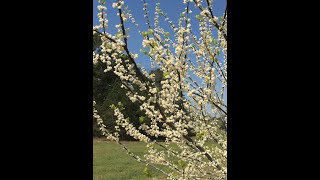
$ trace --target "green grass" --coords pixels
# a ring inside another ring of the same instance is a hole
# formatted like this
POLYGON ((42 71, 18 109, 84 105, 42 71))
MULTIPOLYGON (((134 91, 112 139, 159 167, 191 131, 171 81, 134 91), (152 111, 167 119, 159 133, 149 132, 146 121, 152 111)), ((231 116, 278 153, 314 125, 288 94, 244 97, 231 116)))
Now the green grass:
MULTIPOLYGON (((126 152, 121 146, 114 142, 104 141, 95 139, 93 142, 93 176, 94 180, 141 180, 152 179, 145 176, 143 172, 146 167, 144 163, 138 162, 132 157, 126 153, 126 152)), ((130 151, 136 155, 143 159, 144 152, 146 152, 146 144, 142 142, 131 141, 123 142, 122 143, 127 146, 130 151)), ((153 177, 157 177, 159 179, 166 179, 165 175, 151 167, 148 167, 153 177)), ((175 144, 169 145, 174 149, 179 150, 175 144)), ((167 172, 168 167, 162 167, 160 168, 167 172)), ((205 143, 210 146, 214 146, 214 144, 210 143, 205 143)), ((157 149, 162 149, 160 146, 156 146, 157 149)), ((174 157, 174 163, 177 164, 177 161, 174 157)))
MULTIPOLYGON (((139 180, 150 179, 145 176, 143 172, 144 168, 146 167, 144 163, 138 162, 132 157, 126 153, 126 151, 119 145, 113 142, 94 140, 93 145, 93 174, 94 180, 139 180)), ((130 150, 132 152, 142 158, 145 151, 145 143, 139 142, 123 142, 130 150)), ((149 167, 150 170, 153 176, 162 177, 163 175, 159 172, 149 167)))

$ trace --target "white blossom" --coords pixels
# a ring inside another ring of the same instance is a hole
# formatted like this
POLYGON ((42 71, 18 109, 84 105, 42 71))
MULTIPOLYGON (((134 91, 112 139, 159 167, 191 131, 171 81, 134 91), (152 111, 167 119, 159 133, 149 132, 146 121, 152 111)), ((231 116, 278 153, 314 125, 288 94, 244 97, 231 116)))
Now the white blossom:
MULTIPOLYGON (((114 114, 116 121, 115 132, 111 133, 103 122, 96 109, 94 108, 93 116, 99 125, 101 132, 111 140, 116 141, 122 146, 119 134, 121 128, 125 129, 126 133, 135 139, 146 143, 146 152, 143 157, 137 156, 127 149, 128 154, 134 157, 138 161, 151 164, 161 172, 161 165, 166 166, 168 170, 162 172, 170 179, 221 179, 226 178, 227 170, 227 134, 226 130, 227 124, 227 106, 225 101, 227 82, 227 41, 225 37, 227 33, 227 18, 219 18, 211 15, 208 4, 200 0, 179 0, 183 3, 194 4, 196 9, 203 9, 199 12, 186 9, 182 12, 177 22, 172 21, 160 8, 158 3, 155 8, 154 19, 150 19, 147 3, 143 0, 143 9, 145 13, 146 23, 150 28, 141 33, 144 39, 139 43, 143 53, 145 53, 155 67, 159 67, 164 77, 157 83, 155 74, 150 74, 142 67, 136 68, 137 63, 144 58, 133 51, 126 41, 137 41, 133 39, 128 39, 131 32, 126 25, 131 22, 136 25, 135 20, 132 15, 130 9, 123 8, 124 2, 119 0, 112 4, 113 8, 122 9, 121 14, 124 23, 116 22, 117 33, 112 34, 108 30, 108 21, 105 6, 97 6, 100 11, 98 15, 100 24, 93 27, 94 33, 101 31, 101 38, 100 55, 97 51, 93 51, 93 63, 100 61, 107 65, 105 72, 112 71, 119 77, 128 98, 137 105, 144 114, 143 118, 148 121, 141 121, 140 126, 134 126, 130 119, 126 118, 119 107, 114 107, 114 114), (166 141, 160 144, 156 141, 151 141, 149 137, 159 138, 163 137, 166 141), (170 31, 161 27, 161 20, 169 24, 170 31), (191 23, 190 16, 196 16, 199 20, 196 25, 191 23), (189 132, 192 131, 196 136, 191 138, 189 132), (178 150, 171 148, 172 143, 176 145, 178 150), (130 57, 127 59, 122 59, 123 54, 130 57), (124 26, 126 33, 121 31, 124 26), (214 142, 215 146, 207 145, 214 142), (200 32, 195 36, 194 31, 200 32), (153 25, 150 21, 155 20, 153 25), (214 28, 219 25, 219 29, 214 28), (178 162, 173 160, 177 158, 178 162)), ((208 0, 209 5, 214 5, 213 0, 208 0)), ((118 10, 115 15, 121 16, 118 10)))

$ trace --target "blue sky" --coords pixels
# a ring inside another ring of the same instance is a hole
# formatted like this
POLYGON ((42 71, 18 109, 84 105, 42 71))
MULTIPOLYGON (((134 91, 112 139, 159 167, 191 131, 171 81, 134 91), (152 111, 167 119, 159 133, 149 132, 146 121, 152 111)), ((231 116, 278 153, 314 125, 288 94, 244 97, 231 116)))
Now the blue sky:
MULTIPOLYGON (((128 5, 131 12, 136 21, 137 24, 139 24, 138 28, 133 25, 130 20, 125 22, 125 27, 130 29, 130 37, 128 40, 128 47, 130 52, 134 53, 139 54, 139 58, 137 59, 137 63, 142 65, 147 71, 151 70, 149 57, 139 52, 142 47, 142 42, 143 38, 138 31, 147 31, 146 18, 144 17, 143 4, 142 0, 125 0, 125 6, 128 5)), ((171 21, 177 26, 178 22, 179 14, 184 11, 185 5, 182 0, 146 0, 148 7, 151 23, 153 26, 153 20, 155 8, 155 4, 160 1, 160 7, 162 11, 166 12, 171 21)), ((116 34, 117 30, 114 26, 120 22, 120 21, 117 15, 117 9, 112 8, 112 3, 116 2, 116 0, 107 0, 107 14, 109 22, 109 27, 108 32, 112 34, 116 34)), ((193 11, 192 16, 190 16, 193 29, 193 31, 199 38, 198 21, 194 16, 200 12, 199 8, 194 7, 194 3, 190 4, 189 9, 193 11)), ((213 12, 215 16, 222 16, 226 6, 226 0, 214 0, 213 12)), ((99 24, 97 16, 98 11, 97 7, 99 4, 97 0, 93 0, 93 25, 97 25, 99 24)), ((167 31, 172 32, 170 27, 168 23, 160 16, 159 25, 167 31)), ((192 54, 188 57, 192 58, 192 54)), ((198 79, 197 78, 193 76, 194 79, 198 79)), ((226 101, 226 95, 225 98, 226 101)))
MULTIPOLYGON (((140 64, 148 70, 150 70, 150 64, 149 57, 139 52, 142 47, 141 43, 143 38, 138 32, 138 30, 144 31, 148 30, 146 23, 146 19, 144 16, 144 12, 142 8, 143 3, 139 0, 125 0, 125 6, 128 5, 131 12, 136 21, 139 25, 138 29, 128 20, 125 24, 125 26, 130 28, 130 37, 128 40, 128 44, 130 52, 139 54, 139 58, 137 59, 137 63, 140 64)), ((148 8, 151 21, 151 24, 153 24, 154 11, 156 2, 160 2, 160 9, 167 13, 171 21, 177 25, 179 14, 184 11, 185 5, 182 0, 145 0, 148 4, 148 8)), ((109 27, 108 32, 112 34, 118 33, 114 25, 119 24, 119 17, 115 15, 117 14, 117 9, 112 8, 111 6, 113 2, 116 2, 116 0, 107 0, 107 14, 109 22, 109 27)), ((214 3, 213 11, 215 15, 222 15, 226 5, 226 0, 215 0, 214 3)), ((97 16, 98 11, 97 7, 99 4, 97 0, 93 0, 93 25, 99 24, 97 16)), ((170 30, 169 24, 160 17, 159 25, 168 30, 170 30)), ((195 12, 199 12, 199 9, 195 8, 192 3, 189 9, 195 12)), ((196 26, 198 20, 191 16, 191 22, 196 26)), ((197 26, 193 31, 196 35, 199 34, 197 26)), ((194 15, 196 14, 192 13, 194 15)))

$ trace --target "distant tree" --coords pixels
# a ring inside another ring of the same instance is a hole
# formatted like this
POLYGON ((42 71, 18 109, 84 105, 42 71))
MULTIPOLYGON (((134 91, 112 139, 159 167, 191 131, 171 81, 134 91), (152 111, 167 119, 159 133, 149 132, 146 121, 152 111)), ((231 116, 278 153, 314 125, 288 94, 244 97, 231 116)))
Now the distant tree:
MULTIPOLYGON (((125 108, 123 112, 125 116, 130 118, 130 122, 136 127, 140 126, 141 122, 139 121, 139 117, 144 117, 144 113, 140 110, 139 106, 131 101, 126 94, 127 91, 121 87, 122 83, 120 78, 113 71, 109 71, 105 72, 107 65, 99 60, 98 62, 93 65, 93 99, 96 103, 96 107, 100 114, 110 131, 114 132, 116 124, 116 117, 114 117, 114 111, 110 106, 117 105, 120 101, 125 108)), ((96 33, 93 37, 93 49, 97 54, 101 54, 101 38, 96 33)), ((101 133, 95 119, 93 119, 93 135, 96 137, 101 137, 101 133)), ((127 135, 125 130, 120 127, 120 138, 124 140, 134 140, 131 136, 127 135)), ((123 55, 122 54, 121 58, 126 60, 127 56, 123 55)), ((146 117, 145 122, 149 121, 146 117)))

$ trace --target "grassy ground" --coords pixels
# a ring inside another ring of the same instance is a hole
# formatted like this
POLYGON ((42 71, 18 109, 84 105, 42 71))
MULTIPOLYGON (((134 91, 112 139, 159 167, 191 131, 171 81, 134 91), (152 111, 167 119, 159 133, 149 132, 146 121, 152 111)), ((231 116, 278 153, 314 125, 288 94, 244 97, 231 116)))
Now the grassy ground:
MULTIPOLYGON (((132 157, 126 153, 126 151, 119 145, 114 142, 104 141, 100 139, 94 139, 93 144, 93 174, 94 180, 141 180, 152 179, 146 177, 143 172, 145 167, 146 167, 144 163, 138 162, 132 157)), ((130 149, 130 151, 142 158, 145 153, 146 149, 146 144, 142 142, 129 141, 125 142, 121 142, 125 145, 130 149)), ((164 175, 153 168, 149 167, 151 174, 159 179, 166 179, 164 175)), ((160 167, 167 172, 167 167, 160 167)), ((213 146, 215 145, 209 142, 208 146, 213 146)), ((177 148, 175 145, 170 146, 175 149, 177 148)), ((176 159, 173 159, 176 165, 177 164, 176 159)), ((157 146, 157 150, 162 148, 157 146)))
MULTIPOLYGON (((145 165, 144 163, 138 162, 133 158, 127 154, 125 150, 119 145, 113 142, 110 142, 98 140, 94 140, 93 153, 93 174, 94 180, 139 180, 150 179, 145 176, 143 172, 145 165)), ((140 142, 122 142, 134 153, 142 158, 145 150, 145 144, 140 142)), ((162 177, 161 173, 156 171, 149 168, 153 176, 162 177)))

